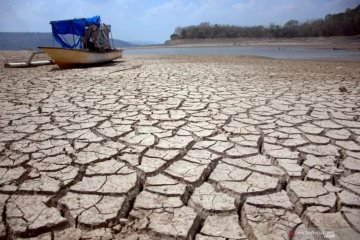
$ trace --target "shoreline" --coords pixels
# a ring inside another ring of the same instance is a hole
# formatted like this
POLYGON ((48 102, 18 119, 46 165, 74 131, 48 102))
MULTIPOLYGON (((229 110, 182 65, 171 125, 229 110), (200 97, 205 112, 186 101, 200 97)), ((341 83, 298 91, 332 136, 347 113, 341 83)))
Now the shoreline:
POLYGON ((162 44, 152 45, 148 45, 136 47, 131 47, 126 49, 143 49, 165 47, 163 48, 174 47, 179 47, 177 48, 186 47, 257 47, 292 48, 312 48, 323 49, 346 50, 360 50, 360 37, 358 34, 357 36, 341 37, 334 37, 300 38, 226 38, 204 39, 187 39, 169 40, 162 44))
POLYGON ((124 56, 131 55, 178 55, 201 56, 246 56, 263 57, 267 58, 288 60, 292 59, 297 60, 338 60, 360 62, 360 51, 356 50, 340 50, 313 48, 289 47, 269 47, 259 46, 255 47, 241 46, 226 46, 222 47, 216 46, 194 46, 188 47, 184 46, 174 47, 170 46, 168 47, 157 47, 139 48, 125 49, 124 56))
POLYGON ((172 55, 176 54, 193 55, 239 55, 262 56, 277 59, 295 59, 328 60, 360 61, 360 36, 352 37, 311 38, 297 38, 291 39, 287 38, 277 39, 256 39, 248 38, 226 39, 203 39, 177 40, 169 41, 164 44, 158 45, 151 45, 138 47, 126 48, 124 54, 147 54, 172 55))

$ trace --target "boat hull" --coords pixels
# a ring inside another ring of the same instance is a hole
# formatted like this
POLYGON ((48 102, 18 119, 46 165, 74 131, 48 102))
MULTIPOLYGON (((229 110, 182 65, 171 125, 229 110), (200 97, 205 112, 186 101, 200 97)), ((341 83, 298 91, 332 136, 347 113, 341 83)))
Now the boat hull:
POLYGON ((68 68, 86 66, 93 65, 110 62, 114 60, 122 57, 123 49, 118 49, 102 52, 94 52, 85 50, 77 49, 66 49, 62 48, 44 47, 38 47, 43 51, 61 68, 68 68))

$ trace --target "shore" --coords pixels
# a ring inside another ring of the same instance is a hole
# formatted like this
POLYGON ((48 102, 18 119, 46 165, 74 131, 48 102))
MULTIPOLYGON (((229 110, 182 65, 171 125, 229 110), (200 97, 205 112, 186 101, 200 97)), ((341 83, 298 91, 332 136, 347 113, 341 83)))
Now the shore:
POLYGON ((21 69, 3 68, 3 62, 10 60, 24 60, 28 51, 1 51, 0 56, 0 205, 0 239, 17 239, 33 237, 40 239, 197 239, 282 239, 292 236, 299 238, 316 233, 344 239, 360 239, 360 181, 360 63, 347 61, 305 60, 282 60, 259 57, 221 56, 188 56, 132 55, 111 64, 90 68, 60 70, 55 65, 21 69))
POLYGON ((206 39, 184 39, 172 40, 166 41, 164 45, 158 45, 156 46, 175 47, 232 47, 236 46, 241 47, 264 47, 287 48, 314 48, 337 49, 360 50, 360 36, 352 36, 350 37, 321 37, 313 38, 315 37, 303 38, 240 38, 206 39))

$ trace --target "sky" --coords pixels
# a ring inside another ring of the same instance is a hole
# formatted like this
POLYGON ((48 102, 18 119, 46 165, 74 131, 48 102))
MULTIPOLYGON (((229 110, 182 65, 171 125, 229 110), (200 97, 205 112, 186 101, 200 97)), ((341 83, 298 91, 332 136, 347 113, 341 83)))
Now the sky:
POLYGON ((102 21, 111 25, 113 37, 119 39, 127 41, 140 41, 162 43, 169 39, 177 26, 197 25, 202 22, 208 22, 212 24, 229 24, 243 26, 263 25, 267 27, 270 23, 282 25, 292 19, 302 22, 313 19, 322 18, 329 14, 342 12, 349 8, 353 8, 360 4, 359 0, 0 0, 0 32, 51 32, 49 22, 53 20, 71 19, 81 17, 101 16, 102 21))

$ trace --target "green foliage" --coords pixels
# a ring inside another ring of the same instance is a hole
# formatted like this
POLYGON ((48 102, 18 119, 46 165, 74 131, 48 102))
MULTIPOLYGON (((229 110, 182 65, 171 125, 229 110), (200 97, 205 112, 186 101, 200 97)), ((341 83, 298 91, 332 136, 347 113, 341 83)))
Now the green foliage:
POLYGON ((259 38, 260 37, 290 37, 288 38, 297 37, 316 37, 323 36, 327 37, 332 36, 348 36, 360 34, 360 5, 353 9, 348 9, 343 13, 333 14, 329 14, 323 19, 318 19, 300 23, 296 20, 291 20, 282 26, 271 24, 267 27, 262 26, 244 27, 243 26, 211 24, 207 22, 185 27, 176 27, 174 34, 171 35, 171 39, 184 39, 207 38, 226 38, 249 37, 259 38))

